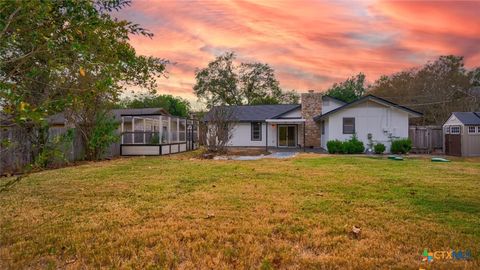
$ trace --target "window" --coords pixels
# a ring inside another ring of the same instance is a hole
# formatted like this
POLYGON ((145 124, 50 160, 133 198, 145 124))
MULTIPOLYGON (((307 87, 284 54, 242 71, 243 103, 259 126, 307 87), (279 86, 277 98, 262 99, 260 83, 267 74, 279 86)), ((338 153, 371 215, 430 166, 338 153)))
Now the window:
POLYGON ((321 134, 324 135, 325 133, 325 121, 323 121, 325 120, 321 121, 321 134))
POLYGON ((476 132, 476 128, 478 127, 472 126, 468 126, 468 133, 471 134, 475 134, 476 132))
POLYGON ((261 133, 261 128, 262 124, 259 122, 252 122, 251 125, 251 140, 254 141, 261 141, 262 134, 261 133))
POLYGON ((355 132, 355 118, 343 118, 343 134, 354 134, 355 132))
POLYGON ((480 126, 477 126, 477 133, 479 133, 480 135, 480 126))
POLYGON ((445 129, 445 134, 450 134, 450 126, 446 126, 445 129))
POLYGON ((460 126, 451 126, 450 131, 451 134, 460 134, 460 126))

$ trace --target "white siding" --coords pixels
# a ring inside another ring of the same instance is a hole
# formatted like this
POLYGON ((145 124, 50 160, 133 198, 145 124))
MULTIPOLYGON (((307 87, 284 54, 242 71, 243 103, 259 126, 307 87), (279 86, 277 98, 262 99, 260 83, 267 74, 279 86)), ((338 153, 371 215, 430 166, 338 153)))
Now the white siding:
POLYGON ((463 126, 463 123, 457 118, 456 117, 456 116, 452 114, 445 123, 444 126, 447 125, 459 125, 463 126))
POLYGON ((327 119, 325 119, 323 123, 325 125, 324 130, 325 128, 325 133, 323 134, 321 134, 321 147, 327 150, 326 143, 329 139, 329 120, 327 119))
POLYGON ((281 115, 279 118, 302 118, 301 112, 301 108, 297 108, 299 109, 296 109, 292 111, 281 115))
POLYGON ((402 138, 408 138, 408 128, 409 118, 408 113, 392 107, 388 107, 371 101, 367 101, 350 108, 343 109, 333 114, 329 117, 326 132, 325 141, 322 139, 322 145, 326 144, 326 140, 347 140, 351 138, 352 134, 343 134, 343 118, 347 117, 351 117, 355 118, 355 131, 358 137, 364 144, 367 148, 368 140, 368 133, 372 133, 373 141, 385 144, 388 152, 390 148, 390 136, 402 138))
POLYGON ((159 146, 135 146, 131 145, 133 146, 122 146, 122 155, 160 155, 159 146))
POLYGON ((337 100, 331 98, 325 97, 322 100, 322 114, 324 114, 335 109, 340 107, 344 105, 346 103, 343 103, 337 100))
MULTIPOLYGON (((232 131, 232 137, 228 145, 231 146, 240 146, 261 147, 265 147, 266 131, 265 133, 266 123, 262 123, 261 141, 251 141, 251 122, 242 122, 236 124, 232 131)), ((272 137, 272 131, 270 127, 268 136, 270 142, 272 137)), ((276 145, 276 140, 275 143, 276 145)))

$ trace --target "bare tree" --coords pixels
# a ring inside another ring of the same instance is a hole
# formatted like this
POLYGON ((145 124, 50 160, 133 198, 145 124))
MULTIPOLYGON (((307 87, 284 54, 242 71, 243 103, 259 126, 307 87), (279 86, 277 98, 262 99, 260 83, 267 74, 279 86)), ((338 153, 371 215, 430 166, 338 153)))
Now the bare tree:
POLYGON ((234 107, 223 106, 213 107, 206 117, 206 146, 209 152, 221 153, 225 153, 227 148, 228 144, 232 137, 232 132, 236 122, 234 115, 234 107))

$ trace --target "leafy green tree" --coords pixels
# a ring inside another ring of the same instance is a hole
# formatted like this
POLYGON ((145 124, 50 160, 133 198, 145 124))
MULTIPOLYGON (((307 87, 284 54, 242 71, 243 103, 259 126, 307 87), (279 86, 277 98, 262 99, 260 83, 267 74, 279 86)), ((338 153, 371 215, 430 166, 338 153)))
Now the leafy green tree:
POLYGON ((459 56, 447 55, 449 56, 441 56, 437 59, 422 66, 406 70, 387 76, 383 76, 379 79, 369 88, 369 92, 375 95, 386 98, 402 105, 407 106, 424 113, 424 116, 421 124, 433 124, 440 125, 445 121, 453 111, 476 111, 480 109, 480 92, 477 87, 480 81, 480 68, 469 70, 465 69, 463 57, 459 56))
POLYGON ((238 83, 240 94, 245 100, 245 104, 262 104, 275 102, 277 98, 282 96, 282 91, 276 78, 275 77, 274 70, 268 64, 258 63, 241 63, 239 67, 239 81, 238 83))
POLYGON ((143 94, 135 96, 132 98, 125 98, 119 102, 118 107, 123 108, 162 108, 166 110, 171 114, 176 116, 185 117, 189 116, 190 108, 190 103, 186 100, 179 97, 175 97, 171 95, 159 95, 150 93, 148 94, 143 94))
POLYGON ((275 76, 273 68, 267 64, 261 63, 242 63, 235 65, 235 54, 231 51, 217 57, 214 61, 210 62, 206 68, 198 69, 195 74, 196 80, 194 87, 194 92, 200 100, 206 103, 208 108, 219 105, 245 105, 268 104, 293 103, 298 103, 299 98, 295 91, 291 91, 285 92, 280 88, 279 83, 275 76))
POLYGON ((206 68, 195 71, 196 83, 193 88, 195 93, 199 99, 207 103, 207 107, 224 104, 233 105, 241 105, 242 103, 238 87, 237 88, 238 79, 233 62, 235 55, 233 52, 229 52, 217 57, 214 61, 210 62, 206 68))
POLYGON ((360 73, 355 76, 353 76, 342 82, 333 84, 333 86, 329 88, 326 92, 326 94, 333 97, 346 102, 351 102, 356 100, 360 98, 365 95, 366 91, 365 82, 365 75, 362 73, 360 73))
MULTIPOLYGON (((156 88, 156 79, 164 73, 166 61, 162 59, 137 55, 134 49, 129 43, 129 35, 143 35, 151 37, 151 33, 136 24, 115 18, 110 15, 110 11, 122 9, 131 3, 127 0, 92 0, 84 1, 56 0, 0 1, 0 105, 2 109, 1 120, 6 120, 23 129, 32 136, 31 142, 43 137, 38 135, 45 125, 47 117, 56 112, 65 111, 68 119, 80 129, 84 142, 90 141, 97 116, 105 112, 118 98, 120 93, 129 85, 136 85, 152 90, 156 88)), ((85 142, 87 154, 90 150, 85 142)), ((33 144, 39 146, 42 142, 33 144)), ((94 156, 91 152, 88 156, 94 156)))

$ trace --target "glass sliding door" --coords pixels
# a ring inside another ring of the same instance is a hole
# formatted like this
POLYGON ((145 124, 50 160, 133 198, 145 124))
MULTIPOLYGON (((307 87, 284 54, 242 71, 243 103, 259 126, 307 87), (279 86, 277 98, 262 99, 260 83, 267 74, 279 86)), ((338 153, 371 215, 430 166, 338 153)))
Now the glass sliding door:
POLYGON ((296 125, 278 125, 278 146, 281 147, 295 147, 297 138, 295 137, 297 136, 296 132, 297 128, 296 125))

